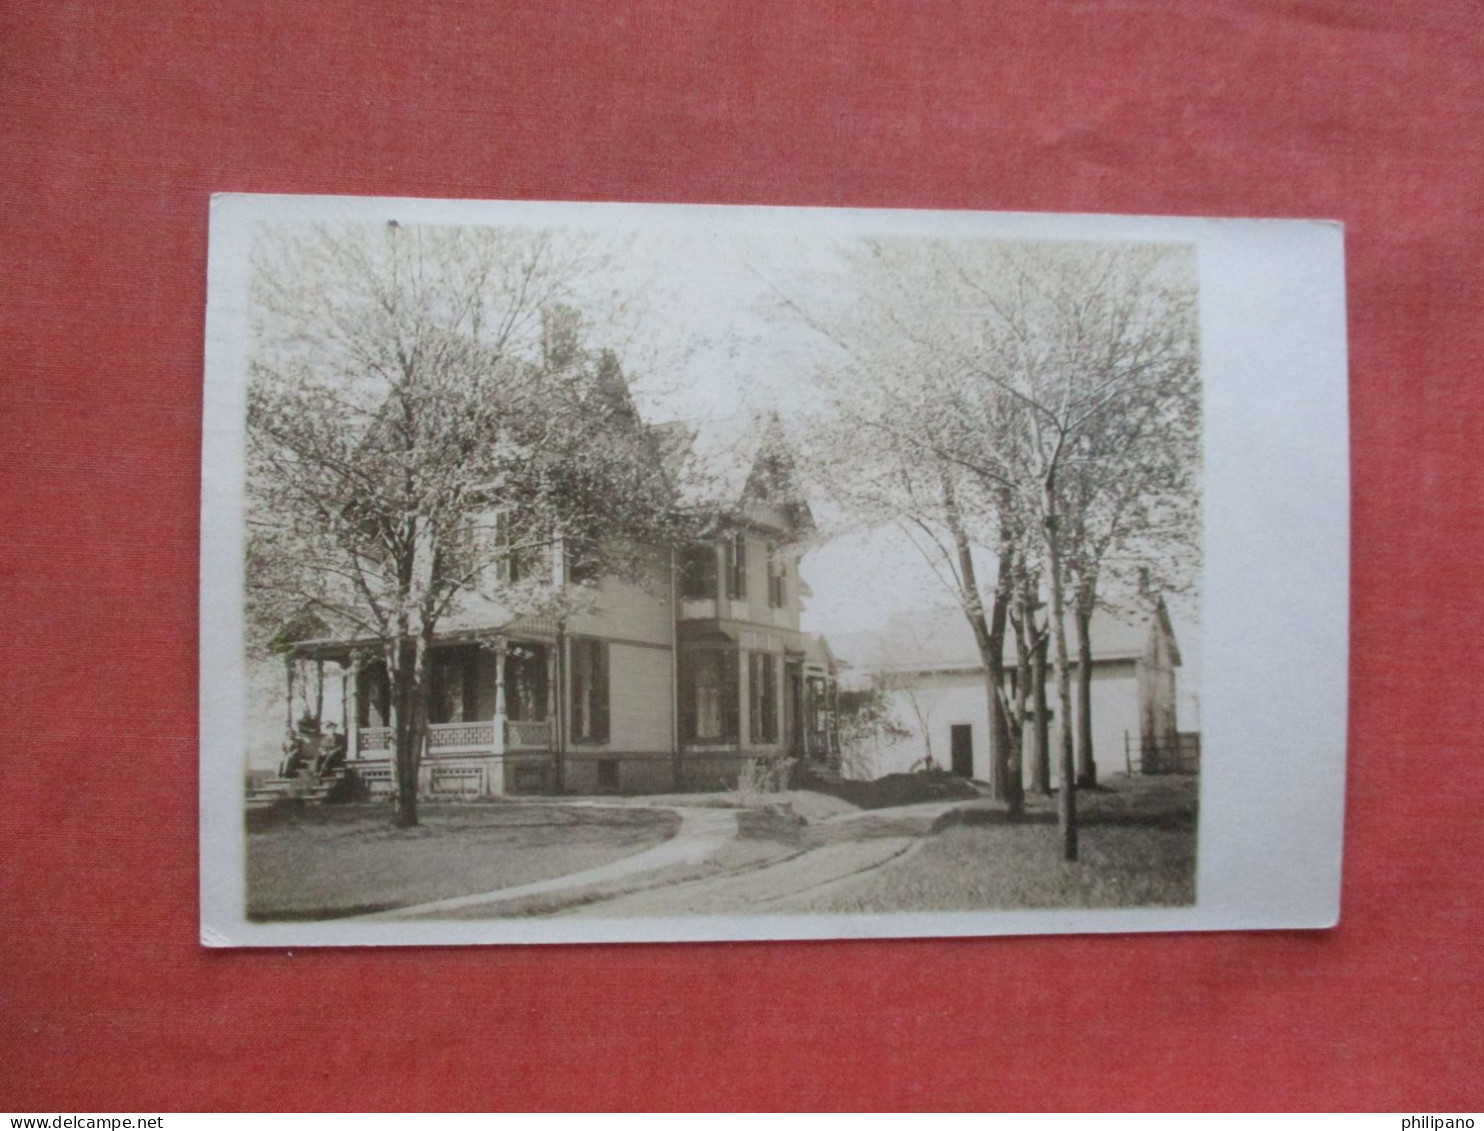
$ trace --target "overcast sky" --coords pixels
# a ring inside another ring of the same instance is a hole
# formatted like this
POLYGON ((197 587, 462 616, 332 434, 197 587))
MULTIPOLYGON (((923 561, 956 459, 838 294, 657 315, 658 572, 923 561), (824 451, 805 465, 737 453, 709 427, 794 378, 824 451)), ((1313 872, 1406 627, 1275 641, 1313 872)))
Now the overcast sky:
MULTIPOLYGON (((651 420, 746 417, 761 410, 776 409, 786 421, 819 404, 813 379, 821 368, 839 364, 845 355, 791 306, 822 318, 849 300, 851 276, 847 256, 856 238, 695 228, 637 233, 624 251, 626 270, 638 294, 623 351, 644 415, 651 420)), ((954 598, 921 552, 894 526, 854 531, 826 497, 810 500, 826 533, 845 530, 812 549, 803 560, 801 573, 812 594, 805 603, 804 628, 825 635, 878 628, 891 614, 953 604, 954 598)), ((1199 678, 1199 651, 1193 607, 1173 606, 1176 634, 1186 654, 1182 674, 1181 726, 1192 726, 1199 678)), ((992 576, 992 555, 984 553, 985 576, 992 576)))

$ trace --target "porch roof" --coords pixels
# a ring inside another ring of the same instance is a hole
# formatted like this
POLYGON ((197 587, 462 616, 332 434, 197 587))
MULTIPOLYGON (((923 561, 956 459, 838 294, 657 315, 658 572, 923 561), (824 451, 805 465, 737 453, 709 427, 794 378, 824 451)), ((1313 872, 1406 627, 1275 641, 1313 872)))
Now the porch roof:
MULTIPOLYGON (((502 619, 491 614, 491 608, 485 608, 476 615, 466 614, 447 617, 441 621, 434 638, 434 645, 472 642, 502 636, 515 640, 526 639, 549 640, 556 636, 557 628, 554 620, 542 617, 513 615, 507 609, 502 619)), ((348 657, 352 651, 379 649, 383 644, 381 638, 363 635, 319 638, 294 642, 290 651, 296 656, 337 660, 348 657)), ((494 602, 485 601, 485 606, 493 606, 494 602)))
POLYGON ((692 645, 724 647, 758 648, 758 637, 772 640, 782 645, 783 654, 792 659, 801 659, 833 670, 840 665, 825 638, 790 629, 715 620, 682 622, 677 626, 679 642, 692 645))

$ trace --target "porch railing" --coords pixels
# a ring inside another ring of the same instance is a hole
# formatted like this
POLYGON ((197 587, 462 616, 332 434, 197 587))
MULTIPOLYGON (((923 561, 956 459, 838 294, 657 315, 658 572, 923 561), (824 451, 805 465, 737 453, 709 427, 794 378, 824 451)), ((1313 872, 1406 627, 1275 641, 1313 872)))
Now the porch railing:
POLYGON ((545 750, 551 747, 551 720, 521 721, 509 720, 506 724, 506 750, 545 750))
MULTIPOLYGON (((428 730, 428 749, 431 757, 474 752, 490 753, 493 747, 495 720, 469 722, 430 724, 428 730)), ((552 729, 550 720, 521 721, 507 720, 505 724, 505 750, 550 750, 552 729)), ((364 727, 359 729, 358 752, 360 757, 389 756, 394 746, 392 729, 388 727, 364 727)))
POLYGON ((430 724, 428 745, 431 753, 435 756, 439 753, 471 750, 490 751, 494 738, 494 725, 492 721, 437 724, 430 724))

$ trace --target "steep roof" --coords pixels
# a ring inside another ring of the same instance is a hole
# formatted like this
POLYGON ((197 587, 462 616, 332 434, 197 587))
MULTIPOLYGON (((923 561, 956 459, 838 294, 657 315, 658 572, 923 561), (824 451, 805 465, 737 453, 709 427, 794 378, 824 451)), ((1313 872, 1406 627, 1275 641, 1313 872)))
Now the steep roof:
POLYGON ((813 520, 798 479, 793 452, 776 412, 753 416, 723 416, 688 422, 670 422, 653 426, 651 431, 682 508, 737 514, 745 512, 749 503, 778 507, 788 512, 790 524, 802 529, 812 528, 813 520))
MULTIPOLYGON (((894 613, 879 630, 830 634, 832 651, 852 668, 864 672, 910 672, 976 670, 983 666, 969 621, 958 607, 950 607, 911 613, 894 613)), ((1098 609, 1092 618, 1090 635, 1094 662, 1137 659, 1143 654, 1154 613, 1134 623, 1098 609)), ((1006 631, 1005 663, 1013 669, 1018 659, 1012 631, 1006 631)), ((1069 646, 1075 649, 1075 625, 1068 617, 1067 628, 1069 646)), ((1164 627, 1169 630, 1168 614, 1164 615, 1164 627)))
POLYGON ((740 501, 758 454, 759 438, 746 421, 732 416, 685 422, 671 422, 655 426, 662 439, 662 456, 675 484, 678 498, 682 505, 698 507, 731 506, 740 501))

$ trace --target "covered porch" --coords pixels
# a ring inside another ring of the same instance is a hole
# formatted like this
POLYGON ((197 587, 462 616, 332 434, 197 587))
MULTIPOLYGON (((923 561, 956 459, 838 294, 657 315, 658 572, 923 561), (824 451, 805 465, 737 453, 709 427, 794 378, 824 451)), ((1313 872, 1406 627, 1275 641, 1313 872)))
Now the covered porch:
MULTIPOLYGON (((429 656, 429 721, 420 768, 420 791, 428 795, 495 796, 509 792, 539 792, 546 788, 558 736, 559 666, 556 639, 504 634, 443 640, 434 644, 429 656)), ((343 733, 345 764, 375 796, 393 791, 393 758, 395 743, 390 683, 384 658, 376 648, 305 644, 288 659, 288 683, 292 717, 295 663, 338 664, 339 726, 343 733)))

